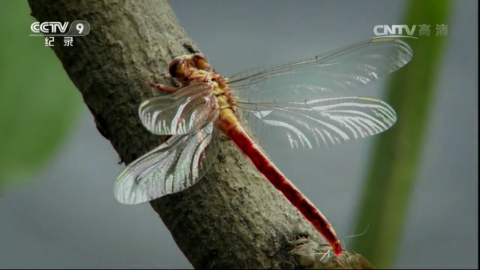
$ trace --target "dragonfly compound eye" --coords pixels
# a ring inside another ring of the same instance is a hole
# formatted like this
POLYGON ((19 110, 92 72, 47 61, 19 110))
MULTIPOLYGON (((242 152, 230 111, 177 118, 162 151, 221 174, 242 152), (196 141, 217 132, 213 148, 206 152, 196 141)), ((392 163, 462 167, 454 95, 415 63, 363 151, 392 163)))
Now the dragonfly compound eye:
POLYGON ((197 69, 203 69, 201 70, 211 71, 211 68, 206 58, 203 54, 198 53, 194 55, 193 54, 192 60, 194 64, 197 69))
POLYGON ((182 58, 175 58, 169 65, 169 72, 171 76, 175 78, 182 77, 184 77, 183 76, 185 69, 184 59, 182 58))

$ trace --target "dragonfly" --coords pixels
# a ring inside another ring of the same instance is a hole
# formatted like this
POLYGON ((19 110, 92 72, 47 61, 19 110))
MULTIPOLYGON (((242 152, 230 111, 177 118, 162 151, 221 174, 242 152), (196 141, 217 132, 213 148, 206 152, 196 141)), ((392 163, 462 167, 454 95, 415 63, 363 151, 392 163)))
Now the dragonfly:
POLYGON ((320 97, 325 93, 335 93, 353 90, 384 77, 407 64, 414 54, 409 44, 395 38, 374 38, 303 60, 247 70, 228 77, 223 76, 212 68, 205 55, 198 53, 176 57, 169 63, 169 74, 179 82, 179 87, 143 81, 147 85, 170 94, 150 98, 139 104, 138 113, 142 126, 155 135, 169 135, 166 141, 126 166, 117 177, 114 184, 114 193, 117 200, 124 204, 136 204, 150 201, 172 193, 180 192, 195 185, 211 167, 221 146, 217 140, 222 134, 230 139, 251 161, 256 168, 298 210, 328 242, 337 256, 342 253, 343 248, 330 222, 316 207, 274 164, 260 146, 261 138, 266 135, 291 149, 319 149, 336 145, 359 138, 369 137, 389 129, 397 120, 396 112, 389 104, 376 98, 361 96, 320 97))

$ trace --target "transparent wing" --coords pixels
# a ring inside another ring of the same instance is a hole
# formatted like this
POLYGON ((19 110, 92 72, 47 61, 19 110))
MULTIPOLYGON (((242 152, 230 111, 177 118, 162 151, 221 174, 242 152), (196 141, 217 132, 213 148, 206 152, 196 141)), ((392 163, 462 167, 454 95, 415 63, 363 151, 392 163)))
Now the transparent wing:
POLYGON ((181 191, 192 186, 196 183, 203 177, 213 163, 219 148, 216 138, 217 130, 213 128, 213 122, 211 122, 204 128, 194 133, 186 135, 173 136, 163 144, 139 158, 130 164, 120 173, 115 181, 114 190, 115 196, 119 202, 126 204, 136 204, 149 201, 163 196, 169 194, 181 191))
POLYGON ((288 145, 292 148, 298 148, 309 149, 325 147, 342 143, 349 140, 371 136, 387 130, 396 122, 396 113, 390 106, 381 100, 365 97, 341 97, 333 98, 312 100, 305 102, 251 103, 239 103, 238 111, 244 123, 250 131, 262 142, 263 139, 282 145, 288 145))
POLYGON ((279 65, 274 65, 268 68, 264 68, 248 70, 230 77, 228 82, 238 98, 244 101, 251 101, 260 102, 269 101, 273 98, 278 101, 301 101, 318 98, 320 93, 351 90, 383 77, 407 64, 413 56, 413 52, 409 45, 400 40, 392 38, 380 38, 362 42, 331 52, 300 61, 279 65))
POLYGON ((158 135, 181 135, 191 133, 202 128, 218 115, 217 104, 213 91, 213 85, 209 83, 197 83, 185 87, 170 95, 162 96, 151 98, 141 103, 139 107, 139 114, 142 124, 151 132, 158 135))

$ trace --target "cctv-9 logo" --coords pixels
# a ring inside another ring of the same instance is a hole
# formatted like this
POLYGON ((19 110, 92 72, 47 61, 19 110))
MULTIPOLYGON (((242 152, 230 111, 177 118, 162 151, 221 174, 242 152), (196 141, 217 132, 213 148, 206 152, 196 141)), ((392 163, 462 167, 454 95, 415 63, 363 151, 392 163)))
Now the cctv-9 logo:
POLYGON ((42 33, 50 35, 67 36, 86 36, 90 31, 90 24, 86 21, 80 20, 76 20, 71 23, 68 32, 67 31, 68 26, 70 22, 35 22, 31 24, 31 32, 35 34, 40 34, 42 33))

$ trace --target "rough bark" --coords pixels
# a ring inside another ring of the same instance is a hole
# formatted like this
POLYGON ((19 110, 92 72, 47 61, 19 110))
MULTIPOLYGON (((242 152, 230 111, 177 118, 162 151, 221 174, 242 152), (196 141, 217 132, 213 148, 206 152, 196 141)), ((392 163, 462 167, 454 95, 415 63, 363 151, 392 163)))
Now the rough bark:
MULTIPOLYGON (((190 189, 155 200, 151 204, 170 231, 179 247, 195 268, 290 268, 303 266, 309 268, 373 268, 363 256, 346 251, 339 259, 324 253, 331 249, 313 228, 251 164, 231 142, 223 140, 216 162, 203 180, 190 189)), ((167 65, 172 58, 179 55, 196 51, 196 45, 189 40, 170 7, 168 1, 155 1, 29 0, 33 16, 39 21, 62 21, 87 20, 92 27, 87 37, 74 38, 74 47, 64 47, 61 40, 55 42, 53 49, 67 73, 82 95, 95 120, 102 135, 109 140, 123 162, 127 164, 162 142, 162 138, 152 135, 141 126, 137 113, 139 103, 152 95, 152 90, 138 83, 137 78, 172 84, 172 80, 166 76, 167 65)), ((116 175, 112 175, 112 183, 116 175)))

